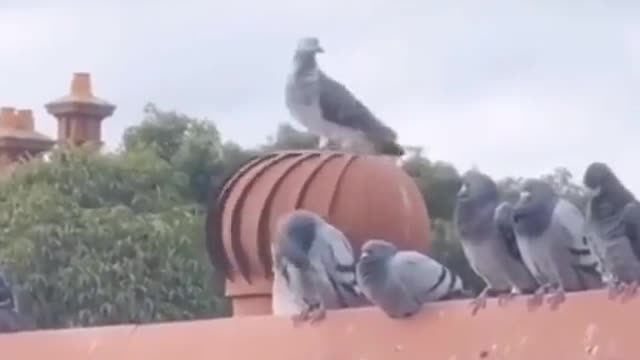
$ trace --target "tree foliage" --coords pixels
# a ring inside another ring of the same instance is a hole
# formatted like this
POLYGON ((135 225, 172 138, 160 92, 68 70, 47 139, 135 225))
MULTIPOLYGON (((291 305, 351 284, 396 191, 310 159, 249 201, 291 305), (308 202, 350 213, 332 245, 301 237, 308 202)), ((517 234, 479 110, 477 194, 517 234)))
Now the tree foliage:
MULTIPOLYGON (((221 316, 228 313, 228 304, 223 298, 222 281, 209 264, 204 252, 204 205, 209 190, 218 188, 226 176, 251 157, 266 151, 315 148, 319 144, 316 136, 297 130, 288 124, 281 124, 265 145, 249 150, 229 141, 223 143, 215 125, 205 119, 194 118, 150 104, 145 107, 142 122, 125 130, 119 152, 99 153, 80 148, 61 148, 52 152, 47 160, 32 160, 0 185, 0 260, 10 269, 14 283, 19 285, 21 303, 24 310, 35 317, 40 328, 188 319, 221 316)), ((414 180, 422 193, 432 221, 432 255, 461 275, 469 288, 479 291, 484 285, 471 269, 466 261, 452 224, 455 196, 460 186, 460 173, 452 164, 427 158, 420 147, 412 147, 402 167, 414 180)), ((566 169, 558 168, 543 177, 562 195, 582 208, 585 201, 584 192, 566 169)), ((499 188, 504 199, 513 200, 523 178, 498 179, 499 188)))
POLYGON ((226 306, 210 280, 210 271, 200 249, 204 226, 202 208, 182 195, 188 186, 188 175, 178 171, 150 149, 138 149, 120 154, 100 155, 78 149, 62 149, 53 152, 49 161, 34 161, 23 167, 0 188, 0 255, 15 276, 15 282, 28 299, 23 305, 38 321, 40 327, 55 327, 198 318, 220 315, 226 311, 226 306))

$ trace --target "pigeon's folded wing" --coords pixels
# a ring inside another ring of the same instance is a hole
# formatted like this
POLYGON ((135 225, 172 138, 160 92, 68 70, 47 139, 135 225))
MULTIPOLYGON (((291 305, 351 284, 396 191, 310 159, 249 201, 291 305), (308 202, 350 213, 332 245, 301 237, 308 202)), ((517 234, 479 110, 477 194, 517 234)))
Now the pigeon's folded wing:
POLYGON ((623 222, 625 226, 625 233, 630 242, 631 246, 636 257, 640 260, 640 204, 636 201, 632 201, 625 206, 623 213, 623 222))
POLYGON ((394 278, 401 283, 408 293, 413 295, 419 302, 433 301, 447 297, 452 292, 462 290, 462 284, 458 277, 441 264, 427 256, 417 252, 411 251, 404 251, 395 255, 390 265, 394 278))
POLYGON ((345 235, 339 230, 330 224, 326 223, 318 229, 320 238, 324 239, 327 245, 322 256, 322 260, 330 278, 337 290, 341 295, 346 293, 351 296, 360 296, 361 293, 357 285, 355 270, 355 259, 351 245, 345 235))
POLYGON ((359 130, 371 137, 378 140, 395 141, 396 137, 395 132, 378 120, 368 108, 360 101, 343 85, 321 72, 318 79, 319 99, 319 105, 323 116, 326 120, 345 127, 359 130))
POLYGON ((507 202, 503 202, 496 207, 494 214, 494 222, 501 240, 505 242, 509 254, 518 261, 524 263, 518 246, 512 221, 513 215, 513 206, 507 202))
POLYGON ((587 231, 585 219, 580 211, 571 203, 564 199, 559 199, 554 212, 554 216, 563 228, 570 233, 572 241, 569 245, 568 251, 573 255, 572 259, 574 264, 590 272, 594 270, 598 272, 602 272, 600 261, 593 251, 593 247, 590 240, 587 235, 587 231))

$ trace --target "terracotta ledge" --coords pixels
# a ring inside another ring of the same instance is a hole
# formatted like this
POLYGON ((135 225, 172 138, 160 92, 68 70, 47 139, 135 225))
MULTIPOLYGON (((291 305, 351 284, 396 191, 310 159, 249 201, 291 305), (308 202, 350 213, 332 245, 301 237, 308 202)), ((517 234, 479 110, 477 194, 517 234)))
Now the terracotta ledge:
POLYGON ((0 353, 7 359, 147 359, 168 360, 215 359, 342 360, 441 359, 445 360, 484 359, 550 360, 599 359, 607 360, 638 359, 640 352, 637 327, 640 322, 640 299, 635 299, 626 303, 609 301, 604 291, 569 295, 567 302, 554 312, 546 306, 530 312, 521 297, 502 309, 491 301, 486 309, 471 317, 467 300, 428 305, 415 319, 393 321, 374 308, 332 311, 322 324, 294 328, 288 318, 261 316, 137 326, 121 326, 22 333, 0 336, 0 353))

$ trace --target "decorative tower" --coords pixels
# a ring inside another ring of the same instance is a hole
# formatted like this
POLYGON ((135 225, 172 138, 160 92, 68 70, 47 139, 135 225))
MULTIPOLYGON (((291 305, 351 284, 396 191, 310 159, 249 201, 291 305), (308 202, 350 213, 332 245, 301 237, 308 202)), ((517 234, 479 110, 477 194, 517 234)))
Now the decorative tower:
POLYGON ((101 124, 103 119, 112 115, 116 108, 116 106, 93 95, 92 90, 90 73, 74 73, 71 85, 70 94, 46 104, 45 109, 58 120, 58 142, 70 142, 75 145, 81 145, 87 143, 102 144, 101 135, 101 124))
POLYGON ((17 111, 12 107, 2 107, 0 110, 0 174, 5 175, 11 173, 20 159, 34 157, 51 149, 54 144, 53 140, 35 130, 33 114, 31 110, 21 110, 17 111))

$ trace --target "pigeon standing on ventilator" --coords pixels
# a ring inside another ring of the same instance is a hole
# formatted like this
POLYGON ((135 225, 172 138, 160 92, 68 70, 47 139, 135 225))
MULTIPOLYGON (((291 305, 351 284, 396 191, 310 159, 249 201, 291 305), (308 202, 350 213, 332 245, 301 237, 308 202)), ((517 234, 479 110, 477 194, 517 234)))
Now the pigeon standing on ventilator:
POLYGON ((397 142, 397 134, 380 120, 342 84, 328 76, 319 68, 316 57, 318 53, 324 52, 317 38, 309 37, 300 39, 294 53, 292 70, 288 76, 285 88, 285 99, 286 105, 293 118, 302 124, 312 133, 320 136, 320 147, 325 148, 332 142, 338 142, 345 149, 360 153, 381 154, 395 156, 402 156, 405 152, 397 142))

